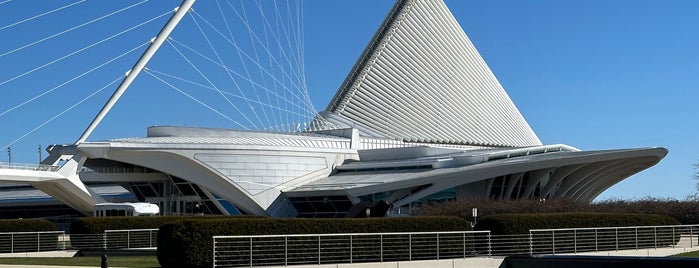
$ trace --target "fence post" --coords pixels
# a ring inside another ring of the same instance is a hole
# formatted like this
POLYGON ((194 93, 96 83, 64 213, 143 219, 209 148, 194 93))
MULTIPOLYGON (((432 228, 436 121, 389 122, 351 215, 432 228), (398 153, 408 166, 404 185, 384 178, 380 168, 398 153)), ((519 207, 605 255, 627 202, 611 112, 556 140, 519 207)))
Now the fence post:
POLYGON ((654 249, 657 249, 657 227, 654 227, 654 249))
POLYGON ((11 238, 11 253, 14 253, 14 234, 12 233, 10 234, 11 238))
POLYGON ((353 237, 354 236, 350 235, 350 264, 353 263, 353 237))
POLYGON ((636 228, 638 227, 634 228, 635 232, 635 249, 638 250, 638 228, 636 228))
POLYGON ((125 231, 127 232, 127 249, 130 249, 130 230, 125 231))
MULTIPOLYGON (((463 238, 463 258, 466 258, 466 234, 465 232, 462 234, 463 238)), ((475 238, 475 234, 474 233, 474 239, 475 238)), ((474 240, 475 243, 475 239, 474 240)))
POLYGON ((103 250, 107 250, 107 232, 105 232, 107 231, 103 232, 103 250))
POLYGON ((439 233, 437 233, 436 236, 436 256, 438 261, 439 259, 439 253, 440 249, 439 238, 439 233))
POLYGON ((284 260, 285 266, 288 266, 288 236, 284 236, 285 240, 284 257, 284 260))
POLYGON ((249 257, 249 262, 251 268, 253 265, 253 239, 251 236, 249 239, 249 252, 250 256, 249 257))
POLYGON ((216 267, 216 236, 212 237, 213 242, 212 249, 212 263, 214 268, 216 267))
POLYGON ((409 261, 412 261, 412 234, 409 234, 409 261))
POLYGON ((37 252, 40 252, 40 245, 41 247, 40 241, 40 237, 41 233, 37 233, 37 252))
POLYGON ((529 248, 530 246, 529 251, 529 255, 533 255, 533 236, 531 231, 530 229, 529 238, 529 248))
POLYGON ((618 229, 619 228, 615 228, 615 243, 616 251, 620 250, 619 249, 619 247, 618 243, 619 245, 618 229))
POLYGON ((383 262, 383 234, 380 234, 380 262, 383 262))
POLYGON ((488 257, 492 257, 492 245, 491 234, 489 230, 487 236, 488 253, 488 257))
POLYGON ((321 237, 319 234, 318 239, 318 265, 322 264, 321 263, 321 237))
POLYGON ((690 248, 694 247, 693 246, 693 226, 690 226, 690 248))
MULTIPOLYGON (((672 237, 671 242, 672 240, 672 246, 674 250, 676 243, 674 240, 675 238, 675 228, 673 225, 672 230, 672 237)), ((681 240, 681 236, 680 234, 680 238, 681 240)), ((679 240, 678 241, 679 243, 679 240)))
POLYGON ((598 252, 598 229, 595 229, 595 252, 598 252))
POLYGON ((577 230, 574 229, 574 253, 577 253, 577 230))

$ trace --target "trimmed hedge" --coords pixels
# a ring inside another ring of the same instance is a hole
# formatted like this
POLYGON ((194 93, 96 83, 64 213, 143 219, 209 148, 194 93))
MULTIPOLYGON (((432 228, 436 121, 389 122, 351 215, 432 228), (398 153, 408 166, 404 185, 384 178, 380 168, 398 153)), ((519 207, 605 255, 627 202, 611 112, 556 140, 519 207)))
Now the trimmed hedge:
MULTIPOLYGON (((365 233, 410 232, 455 231, 466 231, 471 230, 470 222, 456 217, 408 217, 406 218, 376 218, 354 219, 286 219, 264 218, 219 219, 199 220, 186 220, 170 223, 161 227, 158 236, 158 249, 157 254, 160 264, 163 268, 182 267, 212 267, 213 242, 212 237, 216 235, 271 235, 294 234, 365 233)), ((371 245, 376 248, 376 243, 371 245)))
POLYGON ((175 221, 190 219, 209 219, 232 218, 255 218, 260 216, 226 216, 209 215, 205 216, 145 216, 139 217, 129 216, 107 217, 87 217, 81 218, 71 223, 70 230, 70 234, 101 234, 106 230, 146 229, 156 229, 167 223, 175 221))
MULTIPOLYGON (((230 216, 209 215, 205 216, 149 216, 137 217, 129 216, 107 217, 89 217, 81 218, 73 222, 70 227, 70 232, 73 236, 71 241, 72 246, 79 249, 111 249, 126 248, 127 234, 123 233, 115 233, 105 234, 105 230, 122 230, 145 229, 157 229, 166 224, 175 221, 190 219, 195 219, 199 220, 229 218, 255 218, 260 216, 230 216)), ((139 244, 138 238, 131 238, 131 242, 139 244)), ((139 237, 147 241, 150 237, 139 237)))
POLYGON ((493 235, 527 234, 532 229, 580 228, 601 227, 640 226, 667 225, 676 225, 680 224, 676 219, 664 215, 644 214, 600 213, 535 213, 533 214, 502 214, 492 215, 479 219, 476 230, 490 230, 493 235))
POLYGON ((43 219, 4 219, 0 221, 0 232, 33 232, 52 231, 56 231, 57 229, 56 225, 50 221, 43 219))

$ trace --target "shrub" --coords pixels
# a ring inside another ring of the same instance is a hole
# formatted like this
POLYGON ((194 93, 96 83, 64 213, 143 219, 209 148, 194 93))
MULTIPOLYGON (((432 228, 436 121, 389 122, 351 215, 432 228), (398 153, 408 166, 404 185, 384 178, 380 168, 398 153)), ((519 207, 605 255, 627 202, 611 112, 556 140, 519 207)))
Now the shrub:
MULTIPOLYGON (((266 218, 193 220, 186 220, 175 222, 162 226, 158 234, 158 259, 162 267, 212 267, 213 243, 212 236, 217 235, 260 235, 303 234, 356 233, 416 232, 441 231, 466 231, 471 229, 470 224, 465 220, 454 217, 410 217, 408 218, 380 218, 358 219, 282 219, 266 218)), ((377 242, 370 246, 376 248, 377 242)))
POLYGON ((186 219, 206 219, 229 218, 233 217, 237 218, 244 217, 256 217, 254 216, 144 216, 140 217, 126 216, 122 216, 118 217, 89 217, 81 218, 73 222, 70 227, 70 234, 101 234, 106 230, 148 229, 156 229, 163 225, 174 221, 186 219))
POLYGON ((693 194, 679 200, 672 198, 659 198, 647 197, 635 200, 608 199, 591 203, 587 203, 564 199, 530 200, 525 199, 511 200, 495 200, 487 198, 474 198, 441 202, 426 203, 415 209, 413 215, 424 216, 438 216, 443 215, 465 217, 469 217, 472 208, 478 208, 479 216, 484 217, 488 215, 512 213, 548 213, 571 212, 585 212, 594 213, 598 212, 615 213, 654 214, 666 215, 676 219, 683 224, 699 224, 699 194, 693 194))
POLYGON ((44 219, 4 219, 0 221, 0 232, 31 232, 52 231, 56 231, 57 229, 54 223, 44 219))
POLYGON ((532 214, 507 214, 491 215, 480 219, 476 227, 477 230, 490 230, 492 234, 498 235, 521 234, 525 234, 534 229, 578 228, 603 227, 642 226, 665 225, 676 225, 680 223, 671 217, 660 215, 628 214, 612 213, 536 213, 532 214))
MULTIPOLYGON (((105 234, 105 230, 122 230, 145 229, 157 229, 164 224, 179 220, 188 219, 210 219, 250 217, 257 217, 255 216, 145 216, 141 217, 125 216, 119 217, 89 217, 81 218, 73 222, 70 227, 70 233, 73 235, 71 239, 71 244, 74 248, 81 249, 127 248, 127 242, 140 243, 142 241, 132 241, 128 240, 125 233, 115 233, 105 234)), ((144 241, 150 239, 147 237, 141 237, 144 241)), ((150 241, 146 244, 151 245, 150 241)))

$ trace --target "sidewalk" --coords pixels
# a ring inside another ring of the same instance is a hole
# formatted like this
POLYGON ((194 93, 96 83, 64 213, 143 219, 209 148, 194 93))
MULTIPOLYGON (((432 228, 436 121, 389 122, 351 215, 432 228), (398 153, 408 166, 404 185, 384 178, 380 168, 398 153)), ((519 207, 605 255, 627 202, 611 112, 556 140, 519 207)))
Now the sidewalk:
MULTIPOLYGON (((96 267, 100 267, 99 263, 94 266, 55 266, 35 265, 17 265, 13 264, 11 265, 0 264, 0 268, 8 268, 12 267, 21 268, 77 268, 96 267)), ((112 267, 115 268, 117 267, 112 267)))

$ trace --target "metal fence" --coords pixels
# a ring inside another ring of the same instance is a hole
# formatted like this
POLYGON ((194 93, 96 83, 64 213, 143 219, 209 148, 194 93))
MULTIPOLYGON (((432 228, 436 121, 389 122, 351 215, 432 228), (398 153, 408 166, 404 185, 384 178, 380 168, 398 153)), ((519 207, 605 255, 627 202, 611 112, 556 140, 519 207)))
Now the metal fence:
POLYGON ((0 253, 13 253, 34 252, 49 251, 64 250, 66 245, 65 240, 65 235, 63 231, 54 231, 50 232, 10 232, 0 233, 0 253))
POLYGON ((75 249, 99 249, 103 250, 124 249, 152 249, 157 248, 157 235, 158 229, 131 229, 127 230, 107 230, 101 234, 70 234, 70 248, 75 249))
POLYGON ((147 248, 157 248, 157 237, 158 229, 132 229, 128 230, 106 230, 104 233, 106 249, 119 248, 124 249, 147 248))
POLYGON ((610 251, 667 248, 670 247, 691 248, 697 245, 697 235, 699 235, 699 225, 676 225, 672 226, 647 226, 625 227, 585 228, 553 229, 546 229, 530 230, 530 237, 531 245, 529 254, 554 254, 587 252, 610 251))
POLYGON ((678 225, 674 226, 650 226, 628 227, 561 229, 531 230, 529 234, 513 235, 493 235, 488 231, 457 232, 400 233, 338 234, 234 236, 213 236, 213 262, 215 267, 241 267, 306 264, 325 264, 449 259, 455 258, 505 256, 520 254, 562 254, 586 252, 611 251, 676 247, 681 248, 693 248, 698 244, 699 225, 678 225))
POLYGON ((26 170, 47 171, 56 171, 60 168, 58 166, 48 165, 37 164, 27 163, 4 163, 0 162, 0 169, 7 169, 26 170))
POLYGON ((423 260, 446 258, 461 258, 482 255, 489 255, 489 231, 479 232, 399 233, 369 233, 335 234, 281 235, 235 236, 213 236, 213 262, 215 267, 264 266, 272 265, 325 264, 423 260))
POLYGON ((423 260, 461 258, 483 255, 488 255, 488 243, 489 231, 472 231, 470 232, 426 232, 404 233, 369 233, 335 234, 281 235, 235 236, 214 236, 213 241, 214 266, 219 267, 281 265, 310 264, 349 263, 423 260))
POLYGON ((47 251, 76 250, 84 249, 95 250, 132 249, 153 249, 157 248, 157 235, 158 229, 132 229, 130 230, 108 230, 101 234, 76 234, 66 235, 64 231, 36 232, 10 232, 0 233, 0 254, 6 253, 42 252, 47 251))

